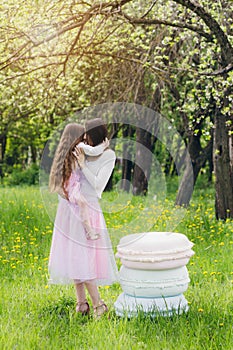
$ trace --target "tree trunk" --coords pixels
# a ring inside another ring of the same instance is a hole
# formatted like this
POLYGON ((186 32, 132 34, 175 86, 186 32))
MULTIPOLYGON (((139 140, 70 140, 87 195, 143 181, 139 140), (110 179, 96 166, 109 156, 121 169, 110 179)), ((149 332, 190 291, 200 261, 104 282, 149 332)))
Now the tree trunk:
POLYGON ((214 147, 213 158, 215 178, 215 188, 216 192, 215 197, 215 204, 216 218, 225 220, 229 217, 233 218, 233 174, 230 159, 230 152, 228 131, 226 123, 227 118, 218 111, 217 112, 215 118, 214 141, 214 147))
POLYGON ((7 139, 6 135, 2 134, 0 137, 0 178, 3 177, 3 166, 5 153, 6 147, 6 143, 7 139))
POLYGON ((31 151, 31 155, 32 163, 36 163, 37 161, 37 151, 36 147, 32 144, 30 145, 31 151))
MULTIPOLYGON (((122 171, 122 178, 121 187, 124 191, 129 192, 132 175, 133 164, 132 160, 133 154, 132 146, 130 142, 124 141, 123 144, 123 150, 122 171)), ((124 125, 123 128, 123 137, 125 138, 129 137, 130 139, 136 131, 129 125, 124 125)))
MULTIPOLYGON (((192 194, 194 185, 194 177, 192 165, 190 161, 186 160, 185 169, 184 173, 182 177, 181 184, 180 182, 178 193, 176 198, 175 205, 187 207, 188 206, 191 199, 192 194)), ((198 175, 198 171, 196 174, 198 175)))
MULTIPOLYGON (((118 130, 119 132, 119 125, 116 123, 112 123, 110 124, 111 130, 109 132, 109 140, 113 140, 112 144, 111 145, 111 150, 112 148, 115 152, 115 146, 114 139, 117 138, 118 130)), ((105 188, 105 191, 111 191, 113 188, 113 181, 114 173, 115 169, 114 169, 105 188)))
POLYGON ((136 161, 134 169, 133 184, 133 195, 146 195, 148 190, 148 183, 150 175, 151 166, 152 158, 152 148, 151 139, 152 137, 150 133, 143 129, 137 127, 136 134, 136 161))
POLYGON ((191 159, 191 163, 185 162, 185 170, 181 181, 176 199, 176 205, 188 207, 196 181, 201 170, 204 166, 210 155, 212 153, 213 143, 212 138, 207 146, 203 150, 201 147, 200 138, 200 134, 196 135, 196 136, 192 135, 189 142, 189 154, 191 159))
MULTIPOLYGON (((154 149, 157 138, 152 130, 151 119, 147 120, 146 112, 143 118, 143 123, 140 125, 145 125, 145 129, 137 127, 136 132, 136 157, 135 164, 133 172, 133 195, 146 195, 148 191, 148 182, 150 177, 152 158, 152 153, 154 149), (151 133, 147 131, 147 130, 151 130, 151 133)), ((151 102, 149 108, 157 112, 161 111, 160 110, 161 104, 161 87, 159 82, 154 91, 151 102)), ((145 99, 146 94, 143 79, 142 79, 139 87, 138 94, 136 102, 142 104, 145 99)), ((155 125, 155 129, 157 129, 159 125, 155 125)))

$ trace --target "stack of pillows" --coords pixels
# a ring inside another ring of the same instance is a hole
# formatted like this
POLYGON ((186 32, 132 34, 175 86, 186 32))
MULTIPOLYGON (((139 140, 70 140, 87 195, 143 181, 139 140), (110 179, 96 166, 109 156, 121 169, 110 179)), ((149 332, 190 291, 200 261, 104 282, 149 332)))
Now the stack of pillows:
POLYGON ((175 313, 179 314, 188 310, 188 304, 183 294, 187 289, 190 281, 188 271, 186 266, 190 258, 194 253, 192 249, 193 245, 185 235, 179 233, 165 232, 145 232, 147 233, 133 234, 123 237, 117 247, 117 252, 116 256, 121 259, 120 281, 123 292, 118 298, 115 304, 115 310, 117 315, 122 316, 126 314, 129 317, 136 315, 141 311, 146 313, 168 315, 175 313))

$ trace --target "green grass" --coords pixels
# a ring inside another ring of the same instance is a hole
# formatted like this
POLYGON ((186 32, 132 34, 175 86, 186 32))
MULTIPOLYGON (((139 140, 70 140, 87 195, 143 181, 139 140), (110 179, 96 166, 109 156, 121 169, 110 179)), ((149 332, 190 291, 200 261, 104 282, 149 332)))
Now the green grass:
POLYGON ((92 318, 81 317, 75 313, 75 295, 73 286, 47 286, 47 266, 53 226, 44 208, 38 188, 29 187, 0 189, 0 208, 1 212, 0 231, 0 267, 1 288, 0 303, 0 349, 121 349, 125 350, 138 349, 159 349, 163 350, 178 349, 225 349, 233 349, 233 222, 229 220, 225 222, 215 221, 213 192, 211 188, 203 190, 200 183, 195 191, 189 210, 176 213, 169 198, 162 202, 148 201, 144 198, 135 198, 123 193, 104 193, 102 205, 105 210, 106 221, 109 227, 115 250, 121 236, 134 232, 142 232, 147 228, 158 231, 173 228, 178 232, 186 234, 194 243, 195 254, 188 265, 191 282, 185 296, 189 303, 189 310, 187 314, 167 318, 158 316, 153 319, 142 314, 133 319, 120 318, 115 315, 113 303, 121 292, 120 284, 100 288, 101 295, 110 308, 109 318, 105 317, 97 321, 92 318))

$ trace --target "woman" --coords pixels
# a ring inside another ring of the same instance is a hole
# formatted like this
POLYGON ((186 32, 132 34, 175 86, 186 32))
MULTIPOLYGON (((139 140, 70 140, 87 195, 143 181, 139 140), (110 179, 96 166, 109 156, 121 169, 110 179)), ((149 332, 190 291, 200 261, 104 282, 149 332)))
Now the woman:
MULTIPOLYGON (((76 205, 69 202, 66 198, 60 197, 58 209, 55 222, 54 231, 49 263, 50 279, 50 283, 75 283, 77 299, 77 304, 76 311, 85 314, 89 314, 90 308, 86 299, 85 288, 87 289, 90 295, 96 317, 100 317, 104 313, 108 311, 106 304, 101 300, 97 286, 100 285, 108 285, 117 280, 117 269, 114 256, 106 227, 104 218, 100 207, 98 201, 111 175, 115 162, 115 154, 112 150, 107 149, 99 156, 85 158, 83 150, 76 146, 76 157, 82 174, 79 178, 80 184, 80 191, 85 198, 88 205, 93 227, 99 234, 100 238, 95 241, 87 240, 82 222, 80 216, 80 208, 76 205)), ((96 146, 102 143, 106 139, 107 133, 106 128, 101 119, 95 119, 86 123, 86 141, 91 146, 96 146)))

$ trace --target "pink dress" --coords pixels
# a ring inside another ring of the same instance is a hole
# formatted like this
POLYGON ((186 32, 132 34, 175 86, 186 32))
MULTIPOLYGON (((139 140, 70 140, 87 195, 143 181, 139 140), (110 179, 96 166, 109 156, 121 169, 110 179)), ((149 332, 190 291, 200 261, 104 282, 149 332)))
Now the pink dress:
POLYGON ((82 171, 77 169, 77 174, 81 185, 80 189, 88 204, 88 211, 90 214, 91 225, 101 234, 99 240, 89 240, 87 239, 80 215, 80 210, 77 204, 72 203, 60 196, 54 226, 52 242, 49 260, 49 268, 50 278, 49 283, 56 284, 64 284, 94 280, 97 285, 108 285, 118 280, 118 273, 114 255, 111 243, 101 208, 98 201, 108 181, 113 169, 115 162, 115 153, 111 150, 106 150, 99 158, 93 161, 86 162, 86 166, 82 171))

